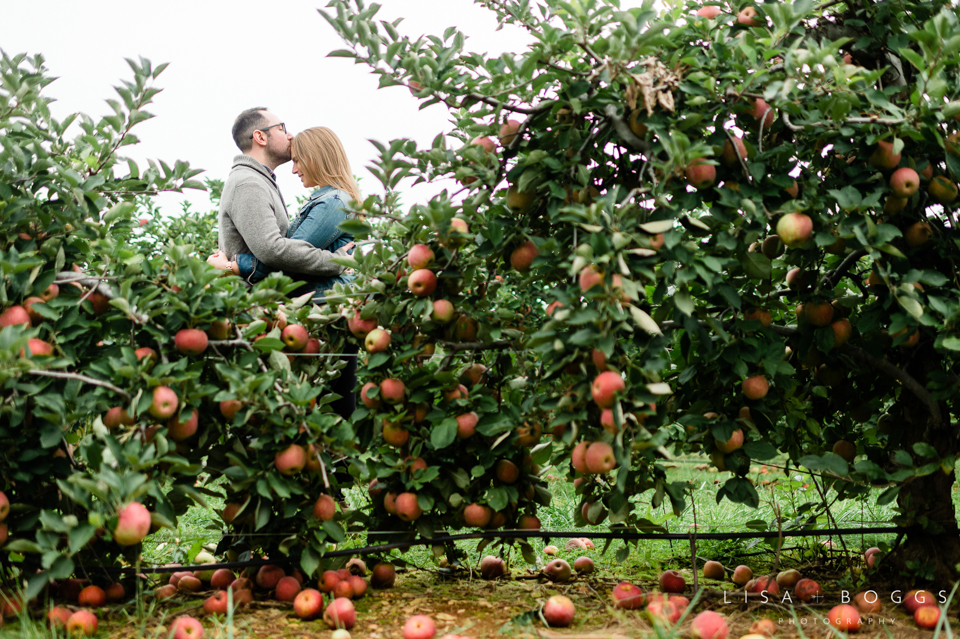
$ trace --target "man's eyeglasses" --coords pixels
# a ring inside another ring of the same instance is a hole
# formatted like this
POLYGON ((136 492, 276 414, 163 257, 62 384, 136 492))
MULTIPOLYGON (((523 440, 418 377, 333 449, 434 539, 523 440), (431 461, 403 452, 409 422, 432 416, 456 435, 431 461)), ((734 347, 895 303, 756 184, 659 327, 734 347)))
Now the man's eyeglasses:
MULTIPOLYGON (((270 129, 275 127, 279 127, 282 133, 286 133, 285 123, 281 122, 267 127, 262 129, 256 129, 262 132, 266 132, 270 129)), ((251 134, 249 139, 253 139, 253 134, 251 134)))

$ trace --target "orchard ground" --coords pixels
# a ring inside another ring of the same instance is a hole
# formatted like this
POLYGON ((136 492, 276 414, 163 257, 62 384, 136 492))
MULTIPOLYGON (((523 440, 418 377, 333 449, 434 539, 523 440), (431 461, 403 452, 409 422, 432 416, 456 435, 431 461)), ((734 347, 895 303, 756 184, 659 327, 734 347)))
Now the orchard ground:
MULTIPOLYGON (((370 591, 356 603, 358 618, 352 637, 399 638, 406 619, 415 614, 428 614, 436 621, 439 635, 449 632, 475 637, 548 637, 552 636, 661 637, 644 614, 612 608, 609 591, 622 580, 632 581, 648 593, 658 590, 657 580, 661 570, 678 569, 687 581, 686 595, 692 599, 693 578, 687 542, 640 541, 622 563, 615 557, 624 542, 614 540, 607 549, 599 538, 594 549, 565 550, 566 539, 531 539, 540 563, 535 567, 525 563, 517 550, 505 552, 510 572, 505 579, 484 582, 475 570, 481 556, 500 552, 493 543, 478 554, 476 541, 457 543, 469 555, 473 573, 441 568, 428 546, 416 546, 404 553, 364 557, 370 567, 378 558, 401 566, 394 589, 370 591), (580 556, 592 557, 598 569, 594 573, 554 585, 539 572, 551 558, 542 552, 549 542, 560 547, 558 556, 572 564, 580 556), (567 595, 578 608, 571 628, 547 630, 537 613, 541 603, 554 594, 567 595)), ((779 567, 775 563, 776 541, 700 540, 697 547, 698 568, 708 559, 720 560, 728 569, 746 563, 757 576, 792 567, 824 586, 824 600, 807 608, 776 604, 780 597, 744 604, 742 591, 730 581, 699 580, 704 592, 694 611, 709 609, 724 613, 730 625, 730 637, 746 636, 753 622, 764 617, 775 622, 778 637, 833 637, 822 619, 830 608, 862 590, 875 590, 884 606, 880 614, 865 615, 860 637, 933 637, 933 632, 918 629, 901 605, 893 603, 914 585, 881 572, 867 570, 861 552, 871 546, 894 543, 895 535, 858 535, 841 539, 824 537, 786 538, 779 567)), ((895 513, 869 499, 832 502, 828 518, 811 475, 805 470, 782 471, 783 459, 752 467, 750 476, 761 489, 761 507, 755 510, 716 503, 718 473, 702 470, 705 458, 690 456, 674 460, 670 479, 694 482, 693 505, 676 518, 666 506, 657 509, 638 501, 641 516, 673 533, 687 532, 696 520, 700 532, 737 532, 775 528, 777 508, 785 530, 801 519, 816 528, 845 527, 883 526, 895 513)), ((290 606, 265 597, 238 611, 232 621, 205 616, 201 606, 206 590, 192 597, 177 596, 160 604, 153 603, 149 587, 141 600, 101 610, 99 637, 167 637, 168 624, 179 615, 193 615, 203 620, 207 637, 329 637, 331 632, 322 621, 300 621, 290 606)), ((143 549, 144 563, 153 565, 174 562, 189 564, 198 551, 215 547, 222 523, 215 512, 223 504, 212 498, 209 509, 194 507, 181 519, 177 534, 164 530, 147 539, 143 549)), ((561 480, 558 468, 543 469, 553 492, 553 504, 540 512, 545 531, 606 531, 605 526, 575 528, 572 514, 577 505, 572 486, 561 480)), ((7 620, 0 637, 56 637, 35 622, 7 620)), ((341 548, 359 547, 377 542, 357 532, 341 548)), ((345 495, 352 508, 368 497, 356 488, 345 495)), ((684 618, 674 636, 687 636, 692 613, 684 618)), ((954 492, 954 503, 960 506, 960 493, 954 492)))

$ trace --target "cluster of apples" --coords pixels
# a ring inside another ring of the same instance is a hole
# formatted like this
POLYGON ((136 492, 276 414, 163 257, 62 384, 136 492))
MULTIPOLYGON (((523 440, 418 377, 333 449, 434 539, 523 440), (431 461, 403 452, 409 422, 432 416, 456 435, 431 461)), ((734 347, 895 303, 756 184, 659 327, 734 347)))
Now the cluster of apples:
MULTIPOLYGON (((11 305, 0 311, 0 330, 12 326, 20 326, 24 328, 29 328, 40 323, 45 319, 35 307, 53 300, 59 295, 59 286, 51 283, 40 295, 28 297, 21 305, 11 305)), ((30 358, 43 357, 52 357, 54 353, 52 344, 38 338, 28 338, 26 347, 20 350, 20 357, 30 358)))

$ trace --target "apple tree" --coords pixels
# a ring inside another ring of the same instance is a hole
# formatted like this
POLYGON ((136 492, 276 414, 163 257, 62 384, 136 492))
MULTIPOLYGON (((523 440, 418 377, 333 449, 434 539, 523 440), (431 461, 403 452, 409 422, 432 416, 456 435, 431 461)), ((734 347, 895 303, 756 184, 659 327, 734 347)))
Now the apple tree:
POLYGON ((340 299, 355 335, 366 335, 365 400, 353 423, 371 445, 360 463, 377 496, 371 525, 429 536, 442 525, 534 527, 536 506, 549 500, 536 468, 551 458, 570 474, 583 501, 575 520, 642 528, 633 506, 639 494, 682 510, 688 485, 669 480, 663 462, 672 455, 702 450, 727 476, 719 497, 748 507, 759 504, 757 489, 746 476, 750 463, 786 453, 791 463, 824 473, 841 499, 873 494, 879 503, 896 503, 896 522, 913 528, 888 562, 943 581, 960 561, 960 539, 951 494, 957 452, 958 258, 955 209, 960 171, 958 11, 946 1, 712 3, 622 8, 617 0, 477 0, 505 23, 527 33, 528 47, 496 57, 470 52, 465 35, 452 26, 441 35, 407 36, 400 21, 376 20, 378 5, 355 0, 334 0, 320 12, 347 45, 331 54, 366 66, 384 87, 405 86, 422 105, 446 104, 457 129, 424 149, 405 139, 381 145, 376 174, 384 189, 357 207, 368 217, 351 225, 379 241, 356 261, 359 297, 340 299), (402 178, 459 182, 426 203, 400 207, 395 188, 402 178))
MULTIPOLYGON (((104 581, 97 568, 139 562, 140 542, 150 530, 173 527, 188 507, 218 495, 226 500, 220 549, 240 556, 285 554, 297 559, 307 575, 315 571, 328 541, 342 541, 352 513, 339 512, 332 499, 338 489, 334 466, 355 456, 352 427, 332 411, 329 382, 339 374, 344 341, 341 317, 288 295, 297 287, 289 278, 274 274, 253 288, 207 265, 204 258, 216 247, 216 211, 184 211, 178 217, 161 217, 149 197, 160 191, 204 187, 186 162, 149 161, 144 168, 121 155, 125 146, 136 143, 135 125, 151 117, 146 109, 159 89, 152 84, 166 65, 154 67, 148 60, 129 61, 133 77, 117 86, 117 98, 107 101, 111 114, 98 120, 77 113, 62 120, 51 117, 46 89, 52 81, 39 57, 1 55, 0 72, 0 368, 0 574, 7 585, 28 582, 26 593, 32 598, 50 581, 76 575, 104 581)), ((221 184, 208 180, 214 202, 221 184)))

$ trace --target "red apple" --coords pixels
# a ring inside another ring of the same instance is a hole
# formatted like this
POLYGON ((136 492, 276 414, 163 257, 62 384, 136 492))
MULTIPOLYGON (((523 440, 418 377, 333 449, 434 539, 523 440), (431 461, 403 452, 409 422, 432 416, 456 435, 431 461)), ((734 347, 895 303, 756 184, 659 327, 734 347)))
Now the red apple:
POLYGON ((944 204, 952 203, 958 197, 958 187, 950 180, 944 176, 936 176, 932 178, 928 187, 928 192, 932 200, 937 203, 944 204))
POLYGON ((699 158, 689 163, 685 170, 685 174, 686 180, 698 190, 703 190, 712 187, 716 179, 716 167, 703 158, 699 158))
POLYGON ((573 602, 568 597, 561 595, 554 595, 547 600, 543 607, 543 614, 544 618, 551 627, 568 627, 572 622, 576 611, 573 602))
POLYGON ((293 576, 285 576, 278 581, 275 591, 275 597, 278 601, 293 602, 301 590, 301 585, 293 576))
POLYGON ((744 440, 744 435, 742 429, 738 429, 733 432, 730 439, 724 442, 715 439, 715 445, 720 452, 727 454, 732 452, 742 447, 744 440))
POLYGON ((56 606, 49 610, 46 616, 51 627, 56 628, 65 627, 72 613, 72 611, 64 607, 56 606))
POLYGON ((594 572, 595 568, 593 560, 588 557, 579 557, 574 562, 573 569, 579 574, 589 574, 594 572))
POLYGON ((431 314, 431 320, 435 323, 442 325, 445 325, 449 323, 453 320, 455 310, 453 304, 449 301, 445 299, 433 300, 433 310, 431 314))
POLYGON ((752 579, 753 575, 752 569, 744 565, 741 565, 736 567, 733 573, 732 578, 733 583, 740 586, 744 586, 752 579))
POLYGON ((543 572, 550 580, 556 583, 568 581, 570 579, 572 572, 570 565, 565 560, 557 558, 551 561, 544 567, 543 572))
POLYGON ((232 570, 223 568, 214 571, 211 577, 210 582, 211 587, 214 588, 223 590, 227 588, 235 581, 236 577, 232 570))
POLYGON ((729 137, 723 147, 721 153, 721 163, 728 167, 738 166, 741 158, 745 161, 748 159, 748 152, 742 140, 738 138, 734 138, 737 147, 731 144, 729 137))
POLYGON ((753 7, 746 7, 738 13, 737 18, 738 23, 745 26, 750 27, 762 26, 764 23, 762 19, 757 17, 758 11, 753 7))
POLYGON ((879 595, 875 592, 871 591, 857 593, 854 598, 855 605, 862 614, 875 614, 881 612, 882 607, 880 601, 879 595))
POLYGON ((158 386, 153 391, 153 400, 148 409, 151 415, 158 419, 168 419, 176 414, 179 404, 179 399, 175 392, 167 386, 158 386))
POLYGON ((608 408, 612 406, 616 399, 616 393, 622 393, 625 389, 625 384, 623 379, 620 374, 613 371, 603 371, 594 380, 591 387, 592 398, 600 408, 608 408))
POLYGON ((622 582, 613 588, 612 595, 613 604, 615 608, 634 610, 640 609, 644 605, 645 597, 641 589, 637 586, 628 582, 622 582))
POLYGON ((180 616, 170 625, 170 631, 172 635, 171 639, 201 639, 204 635, 204 627, 200 621, 190 616, 180 616))
POLYGON ((769 383, 764 375, 757 375, 746 378, 742 383, 742 392, 748 399, 757 400, 764 398, 767 394, 769 390, 769 383))
POLYGON ((31 321, 27 310, 22 306, 17 305, 6 308, 0 313, 0 328, 17 325, 24 325, 27 327, 31 327, 31 321))
POLYGON ((125 546, 135 545, 144 539, 151 529, 151 516, 147 508, 138 502, 131 502, 119 510, 118 523, 113 533, 114 541, 119 544, 125 546))
POLYGON ((855 607, 848 604, 841 604, 832 608, 827 615, 828 623, 838 630, 849 632, 857 632, 861 624, 861 619, 858 611, 855 607))
POLYGON ((808 603, 823 593, 820 586, 815 580, 804 578, 798 581, 795 586, 795 596, 797 600, 803 603, 808 603))
POLYGON ((931 630, 935 629, 941 617, 941 609, 934 605, 928 605, 918 608, 914 613, 915 624, 922 629, 931 630))
POLYGON ((897 170, 893 173, 890 179, 890 186, 896 196, 902 198, 908 198, 918 191, 920 181, 919 176, 915 170, 911 168, 904 167, 897 170))
POLYGON ((389 347, 391 342, 391 336, 386 330, 379 328, 375 328, 368 333, 364 341, 365 350, 370 353, 374 353, 386 351, 389 347))
POLYGON ((813 224, 811 218, 805 214, 793 212, 785 215, 781 217, 776 226, 777 235, 784 245, 793 248, 803 245, 811 236, 813 232, 813 224))
POLYGON ((109 409, 102 419, 103 423, 107 428, 112 429, 119 427, 121 425, 129 426, 134 424, 135 420, 129 415, 124 407, 117 406, 109 409))
POLYGON ((106 595, 103 589, 95 585, 90 585, 81 590, 78 597, 78 605, 88 607, 102 607, 106 602, 106 595))
POLYGON ((728 626, 724 617, 720 614, 710 610, 707 610, 700 613, 692 620, 689 631, 692 637, 696 639, 726 639, 728 635, 728 626))
POLYGON ((371 319, 365 320, 361 319, 361 311, 356 311, 353 317, 348 320, 348 329, 353 335, 359 339, 365 339, 369 333, 377 328, 377 323, 376 319, 371 319))
POLYGON ((418 503, 417 497, 416 493, 410 492, 406 492, 399 494, 396 501, 397 515, 402 521, 411 522, 419 518, 423 512, 418 503))
POLYGON ((307 458, 305 449, 301 446, 297 444, 292 444, 282 451, 278 452, 275 456, 274 464, 276 468, 282 475, 291 476, 300 473, 306 464, 307 458))
POLYGON ((429 269, 419 269, 414 271, 408 276, 407 285, 410 291, 417 297, 424 297, 433 293, 437 285, 437 279, 435 274, 429 269))
POLYGON ((502 576, 506 573, 505 565, 502 559, 498 557, 487 555, 481 561, 479 567, 481 577, 486 580, 496 579, 502 576))
POLYGON ((122 583, 114 582, 109 585, 105 590, 106 601, 109 603, 120 603, 125 599, 126 595, 125 589, 122 583))
POLYGON ((869 158, 869 163, 876 168, 884 170, 891 170, 896 168, 900 162, 901 158, 901 153, 893 154, 893 143, 886 141, 879 141, 876 148, 869 158))
POLYGON ((175 346, 177 350, 186 355, 194 356, 202 354, 206 349, 208 345, 208 336, 203 330, 192 329, 182 329, 176 333, 174 340, 175 346))
POLYGON ((300 352, 304 350, 309 339, 309 334, 306 328, 300 325, 290 324, 281 331, 281 341, 283 341, 288 351, 295 352, 300 352))
POLYGON ((206 614, 211 615, 227 615, 229 608, 229 600, 227 592, 224 590, 220 590, 205 600, 203 604, 203 609, 206 614))
POLYGON ((705 563, 703 569, 703 576, 708 579, 721 580, 725 578, 725 570, 722 564, 719 562, 710 560, 705 563))
POLYGON ((427 268, 432 263, 435 258, 434 252, 431 248, 424 244, 417 244, 412 247, 408 253, 407 258, 408 263, 411 269, 416 270, 427 268))
POLYGON ((327 607, 324 613, 323 618, 324 622, 331 628, 344 628, 348 630, 354 626, 356 622, 356 612, 353 603, 348 599, 342 598, 335 598, 327 607))
POLYGON ((436 634, 436 627, 432 618, 426 615, 414 615, 407 619, 403 628, 403 633, 404 639, 432 639, 436 634))
POLYGON ((588 472, 595 474, 605 474, 616 467, 616 460, 613 448, 611 445, 605 442, 594 442, 587 447, 585 453, 585 460, 588 472))
POLYGON ((916 589, 908 592, 903 601, 903 605, 909 614, 913 614, 920 607, 932 605, 936 605, 936 601, 933 594, 925 590, 920 589, 916 589))
POLYGON ((527 272, 530 268, 534 259, 538 256, 539 251, 535 243, 531 239, 514 249, 510 256, 510 263, 513 269, 521 273, 527 272))
POLYGON ((88 637, 92 636, 96 633, 98 625, 98 619, 92 612, 85 610, 81 610, 72 613, 69 617, 66 623, 66 629, 68 635, 77 637, 82 636, 88 637))
POLYGON ((180 422, 178 416, 171 418, 168 422, 168 435, 173 441, 180 442, 187 440, 197 432, 198 426, 198 411, 194 408, 191 413, 191 417, 185 422, 180 422))
POLYGON ((681 593, 685 590, 686 582, 682 575, 677 570, 668 570, 661 573, 659 580, 659 585, 662 592, 669 593, 681 593))
POLYGON ((475 412, 470 412, 456 417, 457 427, 457 437, 461 439, 466 439, 475 434, 479 418, 475 412))

